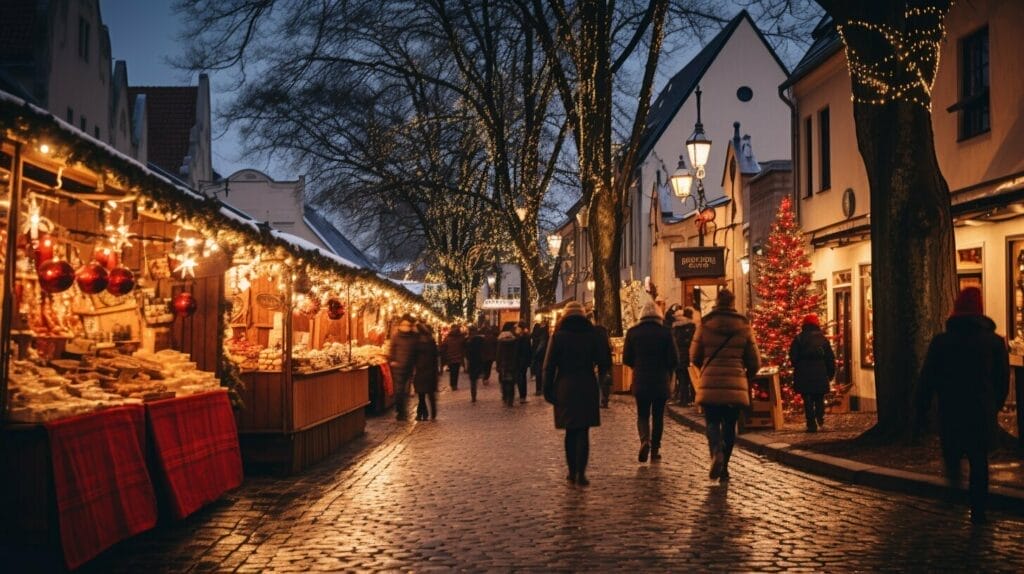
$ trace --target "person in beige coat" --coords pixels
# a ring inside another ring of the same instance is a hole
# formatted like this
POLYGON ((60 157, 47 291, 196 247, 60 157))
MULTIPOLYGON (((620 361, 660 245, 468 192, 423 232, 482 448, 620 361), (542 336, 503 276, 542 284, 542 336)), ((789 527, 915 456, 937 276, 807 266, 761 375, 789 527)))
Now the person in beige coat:
POLYGON ((696 390, 696 402, 702 406, 705 414, 708 444, 713 461, 709 477, 724 482, 729 480, 728 464, 735 441, 737 420, 741 409, 750 406, 749 380, 755 376, 760 366, 759 354, 748 318, 734 310, 735 297, 731 291, 723 289, 719 291, 714 309, 702 318, 690 348, 691 362, 702 371, 696 390))

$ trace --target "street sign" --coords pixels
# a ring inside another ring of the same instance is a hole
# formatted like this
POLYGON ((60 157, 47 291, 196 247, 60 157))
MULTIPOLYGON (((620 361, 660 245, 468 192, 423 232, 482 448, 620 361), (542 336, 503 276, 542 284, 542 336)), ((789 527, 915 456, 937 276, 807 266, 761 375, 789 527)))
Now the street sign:
POLYGON ((705 278, 720 278, 725 276, 725 247, 693 247, 691 248, 681 248, 673 250, 676 277, 680 279, 705 278))

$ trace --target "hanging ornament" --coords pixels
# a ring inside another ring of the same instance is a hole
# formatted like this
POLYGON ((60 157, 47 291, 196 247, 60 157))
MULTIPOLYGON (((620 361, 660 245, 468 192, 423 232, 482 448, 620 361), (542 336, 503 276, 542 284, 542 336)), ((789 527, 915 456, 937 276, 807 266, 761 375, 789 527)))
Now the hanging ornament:
POLYGON ((123 211, 120 215, 117 225, 107 224, 104 230, 109 234, 108 241, 112 245, 113 249, 119 252, 125 247, 131 247, 130 236, 130 227, 125 224, 125 219, 123 211))
POLYGON ((108 277, 109 282, 106 290, 110 293, 116 296, 122 296, 131 292, 134 288, 136 283, 134 275, 130 270, 124 267, 116 267, 110 271, 108 277))
POLYGON ((179 317, 186 318, 192 316, 197 309, 197 302, 192 293, 186 291, 182 291, 173 298, 171 305, 171 310, 179 317))
POLYGON ((58 293, 67 290, 74 283, 75 275, 74 269, 67 261, 55 259, 51 259, 42 263, 38 268, 38 277, 41 289, 49 293, 58 293))
POLYGON ((321 309, 321 305, 320 300, 316 297, 306 297, 305 299, 299 307, 299 311, 303 315, 311 318, 316 316, 321 309))
POLYGON ((108 247, 97 247, 93 253, 93 259, 98 263, 110 271, 117 267, 119 263, 119 258, 117 252, 108 247))
POLYGON ((344 306, 341 301, 335 298, 330 298, 327 302, 328 319, 333 320, 340 320, 344 315, 344 306))
POLYGON ((107 288, 109 281, 107 269, 102 265, 96 262, 85 263, 75 274, 75 281, 83 293, 90 294, 97 294, 103 291, 107 288))
POLYGON ((52 237, 48 234, 44 233, 39 235, 37 239, 33 243, 34 248, 33 253, 37 270, 39 269, 42 264, 51 260, 54 258, 54 243, 52 237))
POLYGON ((190 255, 186 255, 173 270, 174 273, 180 273, 183 280, 188 276, 195 278, 195 270, 197 263, 195 259, 190 255))

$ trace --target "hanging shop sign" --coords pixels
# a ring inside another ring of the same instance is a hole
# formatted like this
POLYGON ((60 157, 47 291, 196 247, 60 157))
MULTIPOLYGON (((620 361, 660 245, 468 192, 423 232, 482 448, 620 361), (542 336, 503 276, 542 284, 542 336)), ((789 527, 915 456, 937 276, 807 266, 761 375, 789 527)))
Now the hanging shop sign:
POLYGON ((720 278, 725 276, 725 247, 694 247, 674 249, 673 254, 676 277, 680 279, 703 278, 720 278))
POLYGON ((520 309, 520 299, 494 298, 492 299, 484 299, 481 309, 485 310, 506 309, 520 309))

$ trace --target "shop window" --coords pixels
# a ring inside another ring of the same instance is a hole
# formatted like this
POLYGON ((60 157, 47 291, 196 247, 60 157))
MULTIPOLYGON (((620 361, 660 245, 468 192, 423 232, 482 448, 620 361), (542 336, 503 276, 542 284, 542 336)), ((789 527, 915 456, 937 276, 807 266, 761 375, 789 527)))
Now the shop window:
POLYGON ((805 151, 804 155, 805 159, 804 164, 804 179, 805 183, 804 192, 804 197, 810 197, 813 192, 813 141, 812 120, 811 116, 807 116, 804 121, 804 147, 805 151))
POLYGON ((1018 353, 1024 350, 1020 345, 1024 345, 1024 237, 1020 237, 1008 242, 1008 250, 1012 293, 1009 328, 1008 332, 1014 341, 1018 353))
POLYGON ((507 288, 507 297, 510 299, 520 299, 520 287, 518 286, 513 287, 511 286, 507 288))
POLYGON ((989 131, 990 127, 989 76, 989 45, 988 28, 986 27, 961 40, 960 45, 960 100, 947 110, 959 112, 959 134, 961 141, 989 131))
POLYGON ((874 351, 873 314, 873 298, 871 272, 871 264, 860 266, 861 296, 861 362, 863 367, 874 367, 875 361, 874 351))
POLYGON ((976 287, 984 291, 983 287, 982 262, 982 247, 978 247, 959 249, 957 251, 957 267, 958 289, 961 290, 970 287, 976 287))
POLYGON ((819 191, 823 191, 830 188, 830 176, 831 172, 830 163, 830 115, 829 108, 827 107, 822 110, 818 113, 819 127, 820 177, 820 186, 819 191))

